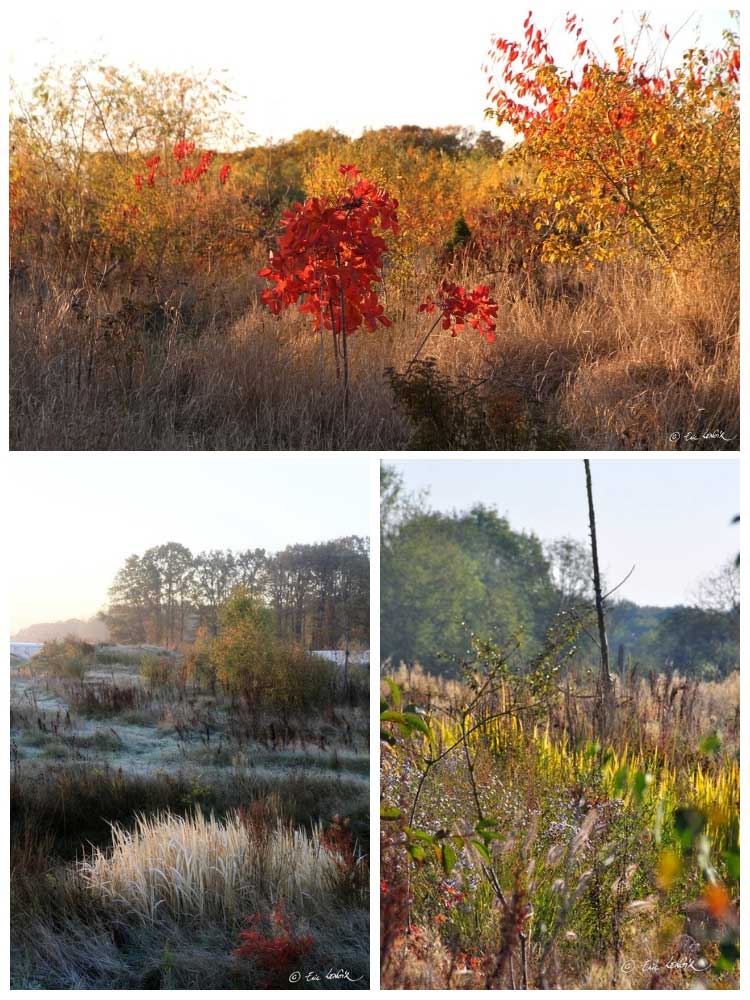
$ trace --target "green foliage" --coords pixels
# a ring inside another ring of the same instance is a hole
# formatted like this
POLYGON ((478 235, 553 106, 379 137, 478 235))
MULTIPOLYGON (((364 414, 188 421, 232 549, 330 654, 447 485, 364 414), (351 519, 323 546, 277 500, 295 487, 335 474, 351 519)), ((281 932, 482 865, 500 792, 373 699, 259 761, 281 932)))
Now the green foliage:
POLYGON ((341 696, 342 680, 337 666, 321 658, 312 656, 299 646, 275 638, 273 613, 243 587, 237 587, 220 611, 218 634, 208 647, 208 662, 215 671, 218 681, 226 690, 242 696, 252 709, 274 708, 286 713, 312 710, 337 699, 341 696))
MULTIPOLYGON (((421 663, 428 671, 446 674, 455 670, 448 662, 466 654, 468 633, 494 634, 502 645, 522 634, 524 651, 533 659, 547 644, 549 621, 558 635, 591 615, 590 555, 585 546, 570 539, 559 539, 543 545, 538 539, 514 531, 494 510, 478 506, 467 512, 447 515, 428 511, 426 497, 408 498, 394 471, 385 466, 382 479, 381 638, 383 656, 394 662, 421 663)), ((610 649, 619 653, 621 671, 666 672, 699 679, 720 679, 736 668, 740 657, 735 609, 723 611, 696 607, 641 607, 629 601, 615 601, 607 605, 607 630, 610 649)), ((591 665, 598 657, 595 642, 585 631, 569 636, 570 650, 576 649, 576 665, 591 665)))
POLYGON ((445 245, 445 253, 451 254, 463 247, 471 240, 471 231, 464 217, 462 211, 455 220, 451 236, 445 245))
POLYGON ((490 509, 478 505, 463 515, 416 513, 400 523, 381 550, 381 640, 383 656, 409 663, 419 662, 430 669, 448 673, 453 669, 445 660, 464 657, 468 649, 467 632, 495 632, 502 644, 523 631, 531 648, 540 649, 545 639, 545 621, 555 605, 555 595, 547 575, 545 559, 538 539, 514 532, 506 520, 490 509))
POLYGON ((245 588, 237 588, 219 612, 219 633, 211 646, 210 661, 221 684, 228 690, 242 694, 249 703, 261 701, 263 696, 270 688, 273 635, 272 618, 268 610, 250 595, 245 588))
POLYGON ((110 606, 101 616, 115 640, 125 643, 176 646, 192 636, 195 620, 206 635, 217 634, 219 611, 238 585, 269 611, 275 636, 319 649, 337 648, 343 643, 367 645, 369 634, 369 549, 367 539, 351 536, 308 545, 291 545, 274 555, 260 548, 237 551, 210 550, 195 554, 177 542, 169 542, 130 556, 116 574, 109 593, 110 606))
MULTIPOLYGON (((613 985, 630 967, 631 940, 645 943, 660 966, 672 956, 675 938, 682 932, 685 911, 709 913, 713 921, 692 923, 689 932, 701 946, 694 971, 734 976, 739 956, 738 919, 730 894, 740 870, 737 842, 737 773, 726 774, 727 760, 704 772, 695 762, 692 779, 671 760, 629 756, 626 748, 591 742, 578 753, 543 725, 530 726, 525 708, 533 691, 543 700, 540 718, 549 717, 560 694, 545 684, 547 655, 539 656, 529 672, 509 673, 506 658, 492 643, 474 640, 475 658, 459 691, 451 684, 431 705, 431 718, 412 704, 401 710, 406 693, 389 678, 380 721, 390 736, 383 750, 381 821, 398 827, 399 837, 386 836, 381 872, 394 873, 399 853, 409 873, 410 917, 418 941, 423 927, 431 926, 448 953, 478 956, 475 968, 500 970, 496 956, 520 948, 519 961, 528 963, 535 988, 549 988, 554 967, 580 976, 596 962, 610 966, 614 954, 613 985), (709 811, 687 803, 699 789, 709 811), (511 928, 523 928, 523 941, 511 928), (727 800, 725 777, 732 787, 727 800), (715 844, 729 844, 717 854, 715 844)), ((460 985, 482 986, 482 976, 460 985)))

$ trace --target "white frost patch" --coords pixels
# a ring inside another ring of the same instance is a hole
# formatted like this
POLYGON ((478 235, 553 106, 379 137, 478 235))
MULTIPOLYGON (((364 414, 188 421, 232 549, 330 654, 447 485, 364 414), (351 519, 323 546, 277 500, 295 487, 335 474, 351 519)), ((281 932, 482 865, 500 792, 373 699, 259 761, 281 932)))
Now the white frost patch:
MULTIPOLYGON (((346 655, 344 650, 311 650, 310 655, 324 659, 343 667, 346 661, 346 655)), ((370 661, 370 652, 368 651, 356 652, 351 651, 349 654, 349 663, 353 665, 361 665, 368 666, 370 661)))

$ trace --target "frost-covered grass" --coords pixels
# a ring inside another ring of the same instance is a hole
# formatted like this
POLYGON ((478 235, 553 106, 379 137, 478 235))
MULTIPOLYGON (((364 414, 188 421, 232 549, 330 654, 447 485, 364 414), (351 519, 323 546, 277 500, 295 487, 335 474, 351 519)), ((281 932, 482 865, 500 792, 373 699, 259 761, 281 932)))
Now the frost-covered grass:
MULTIPOLYGON (((314 939, 305 963, 312 969, 349 968, 357 982, 337 982, 337 987, 364 988, 367 983, 369 945, 366 856, 369 848, 368 727, 364 706, 335 705, 316 715, 283 719, 255 713, 217 694, 147 690, 127 664, 103 670, 80 684, 32 675, 26 665, 11 670, 12 810, 12 981, 15 988, 88 989, 254 989, 267 974, 234 954, 244 919, 256 913, 265 921, 282 900, 292 931, 314 939), (326 845, 338 818, 347 818, 353 853, 344 867, 326 845), (117 693, 133 689, 133 698, 117 693)), ((286 976, 273 984, 287 987, 286 976)))
POLYGON ((336 859, 323 845, 319 825, 310 834, 278 821, 271 827, 251 823, 235 812, 222 822, 198 809, 187 818, 165 814, 152 817, 139 816, 132 830, 113 826, 111 849, 95 848, 92 855, 81 863, 79 871, 85 883, 93 892, 124 913, 145 922, 155 922, 165 914, 177 922, 213 922, 229 927, 248 914, 279 899, 302 910, 306 900, 320 899, 335 888, 339 870, 336 859))

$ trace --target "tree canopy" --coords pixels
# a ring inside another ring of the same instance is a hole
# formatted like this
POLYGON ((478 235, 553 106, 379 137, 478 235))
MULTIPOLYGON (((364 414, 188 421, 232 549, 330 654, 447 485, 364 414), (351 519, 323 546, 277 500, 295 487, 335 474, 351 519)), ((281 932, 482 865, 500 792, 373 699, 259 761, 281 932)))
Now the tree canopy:
POLYGON ((367 540, 354 536, 319 543, 292 545, 275 554, 260 548, 241 551, 211 550, 194 554, 180 543, 170 542, 130 556, 116 574, 109 593, 109 607, 101 615, 113 638, 122 642, 174 646, 194 637, 198 629, 215 636, 236 589, 265 610, 275 636, 316 650, 369 645, 369 550, 367 540))
MULTIPOLYGON (((567 537, 543 542, 534 535, 516 531, 495 509, 479 504, 464 512, 442 513, 429 510, 425 496, 408 496, 395 469, 385 466, 380 480, 383 499, 381 527, 381 657, 394 663, 420 664, 431 672, 449 674, 455 670, 455 661, 467 655, 471 633, 492 636, 504 647, 519 642, 522 656, 527 661, 538 654, 559 612, 567 611, 586 623, 593 607, 590 552, 585 544, 567 537)), ((614 668, 673 672, 702 677, 721 677, 737 667, 739 660, 738 604, 727 566, 708 582, 722 581, 724 587, 708 587, 708 598, 694 606, 648 607, 612 596, 605 602, 608 640, 614 668)), ((573 663, 589 665, 597 654, 593 629, 586 626, 578 635, 573 663)))

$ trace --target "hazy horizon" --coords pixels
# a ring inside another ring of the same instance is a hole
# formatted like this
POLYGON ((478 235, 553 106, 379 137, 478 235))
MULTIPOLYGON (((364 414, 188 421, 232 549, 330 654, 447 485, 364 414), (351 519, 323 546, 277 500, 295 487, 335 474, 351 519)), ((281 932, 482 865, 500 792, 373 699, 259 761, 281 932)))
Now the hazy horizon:
MULTIPOLYGON (((334 0, 317 5, 287 3, 282 20, 273 5, 255 5, 247 30, 229 32, 223 16, 185 17, 180 9, 133 0, 115 26, 105 20, 106 8, 81 0, 62 6, 45 1, 15 9, 9 74, 26 92, 39 69, 53 62, 57 66, 93 59, 122 68, 132 65, 167 71, 213 71, 243 99, 239 114, 244 129, 260 141, 284 139, 306 129, 334 128, 356 137, 365 129, 406 124, 487 128, 508 141, 513 135, 485 119, 487 80, 482 68, 494 34, 520 38, 529 6, 517 4, 502 9, 488 0, 467 0, 457 18, 452 8, 426 8, 385 0, 374 9, 334 0)), ((696 24, 701 23, 699 40, 711 49, 721 44, 721 30, 731 24, 726 10, 700 10, 686 15, 683 9, 661 4, 648 9, 655 30, 667 24, 672 34, 672 59, 696 41, 696 24)), ((617 31, 611 23, 619 6, 578 9, 595 48, 607 53, 617 31)), ((534 8, 536 21, 565 54, 573 49, 563 31, 564 11, 556 5, 545 4, 534 8)), ((634 26, 636 11, 625 11, 626 30, 634 26)))
POLYGON ((369 536, 370 473, 367 457, 318 454, 272 458, 240 455, 232 458, 210 454, 160 455, 147 459, 125 453, 40 454, 18 453, 13 462, 14 480, 9 502, 13 530, 10 551, 10 635, 34 623, 93 617, 106 603, 108 586, 127 556, 170 541, 182 543, 192 550, 265 548, 273 553, 295 543, 311 543, 351 535, 369 536))
MULTIPOLYGON (((635 564, 634 572, 612 599, 627 599, 642 605, 665 606, 693 603, 696 585, 739 551, 739 527, 730 523, 739 510, 739 467, 737 458, 691 459, 590 459, 601 567, 608 587, 618 584, 635 564)), ((487 458, 438 460, 424 459, 384 460, 403 475, 406 492, 429 491, 427 506, 441 512, 465 511, 479 503, 495 507, 514 530, 536 534, 543 542, 568 535, 588 545, 588 525, 584 470, 582 459, 544 459, 487 458)))

